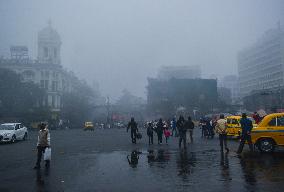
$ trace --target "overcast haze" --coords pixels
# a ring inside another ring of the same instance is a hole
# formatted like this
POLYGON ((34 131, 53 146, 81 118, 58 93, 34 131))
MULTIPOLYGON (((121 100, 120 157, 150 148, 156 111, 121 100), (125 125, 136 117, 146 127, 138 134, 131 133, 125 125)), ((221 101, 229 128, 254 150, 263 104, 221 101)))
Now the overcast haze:
POLYGON ((90 84, 94 81, 98 82, 103 95, 110 95, 113 99, 120 95, 122 89, 126 88, 136 95, 145 97, 147 78, 156 76, 158 68, 163 65, 201 65, 203 77, 215 76, 219 77, 237 73, 237 52, 255 41, 268 29, 276 27, 278 21, 284 22, 284 0, 194 0, 102 0, 98 1, 94 0, 24 0, 0 0, 0 55, 9 56, 9 45, 27 45, 31 58, 36 58, 37 52, 37 32, 47 25, 47 21, 51 19, 52 25, 58 32, 62 38, 61 59, 64 67, 75 72, 79 77, 87 80, 90 84))

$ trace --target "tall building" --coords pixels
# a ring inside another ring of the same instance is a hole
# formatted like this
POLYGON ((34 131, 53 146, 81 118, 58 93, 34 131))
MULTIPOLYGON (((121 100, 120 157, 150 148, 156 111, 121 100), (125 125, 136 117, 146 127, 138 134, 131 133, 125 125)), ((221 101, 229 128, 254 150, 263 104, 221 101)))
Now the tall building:
POLYGON ((158 79, 163 80, 168 80, 173 78, 178 79, 194 79, 201 78, 201 70, 200 66, 196 65, 192 65, 194 66, 164 66, 159 69, 158 74, 158 79))
POLYGON ((278 28, 267 31, 256 43, 249 47, 239 52, 238 59, 238 67, 240 87, 240 94, 242 98, 249 95, 254 91, 269 90, 278 89, 283 87, 284 83, 284 33, 279 24, 278 28))
POLYGON ((28 57, 28 48, 24 46, 14 46, 10 48, 11 54, 11 58, 0 58, 0 67, 12 70, 21 75, 24 82, 25 81, 30 81, 38 85, 46 90, 46 96, 43 100, 41 104, 44 106, 49 106, 53 112, 59 112, 62 106, 62 96, 64 92, 70 92, 72 89, 72 85, 76 83, 77 79, 73 74, 64 70, 60 62, 60 56, 61 40, 59 34, 52 27, 50 22, 48 26, 41 30, 38 34, 38 55, 37 60, 33 60, 28 57))
POLYGON ((218 86, 219 87, 221 87, 226 88, 230 90, 231 100, 232 104, 238 104, 240 101, 240 95, 239 84, 239 80, 237 76, 235 75, 228 75, 224 77, 223 77, 218 86))

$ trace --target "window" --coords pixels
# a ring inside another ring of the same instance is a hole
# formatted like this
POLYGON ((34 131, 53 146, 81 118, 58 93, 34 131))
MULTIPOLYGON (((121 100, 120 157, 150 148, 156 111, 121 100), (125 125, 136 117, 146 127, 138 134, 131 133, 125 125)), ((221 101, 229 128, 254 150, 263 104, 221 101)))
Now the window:
POLYGON ((239 124, 238 120, 236 119, 232 119, 232 124, 239 124))
POLYGON ((273 118, 269 123, 269 126, 284 126, 284 117, 277 117, 273 118))
POLYGON ((44 47, 44 57, 47 58, 48 56, 48 48, 46 47, 44 47))
POLYGON ((57 50, 58 49, 54 48, 54 58, 57 58, 57 50))
POLYGON ((40 88, 44 88, 45 85, 43 84, 45 83, 44 80, 41 80, 40 83, 40 88))
POLYGON ((52 99, 52 107, 55 108, 55 96, 53 94, 52 99))
POLYGON ((49 85, 49 81, 47 80, 44 81, 45 85, 44 84, 45 89, 48 89, 49 85))
POLYGON ((277 120, 277 126, 284 126, 284 117, 278 117, 277 120))
POLYGON ((49 78, 49 71, 45 71, 45 77, 48 78, 49 78))

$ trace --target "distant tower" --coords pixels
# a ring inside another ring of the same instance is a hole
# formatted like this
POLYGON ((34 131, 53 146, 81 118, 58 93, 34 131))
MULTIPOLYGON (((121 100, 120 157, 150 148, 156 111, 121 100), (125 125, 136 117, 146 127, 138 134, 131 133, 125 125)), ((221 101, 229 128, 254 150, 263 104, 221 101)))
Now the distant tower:
POLYGON ((51 25, 51 21, 49 21, 48 24, 48 26, 39 31, 38 36, 38 59, 41 63, 60 64, 60 54, 61 40, 59 35, 56 30, 53 29, 51 25))

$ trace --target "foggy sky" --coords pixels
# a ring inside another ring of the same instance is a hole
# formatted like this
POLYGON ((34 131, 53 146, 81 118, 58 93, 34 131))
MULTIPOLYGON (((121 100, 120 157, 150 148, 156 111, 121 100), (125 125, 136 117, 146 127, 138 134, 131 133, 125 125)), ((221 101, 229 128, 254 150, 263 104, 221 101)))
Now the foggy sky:
POLYGON ((10 45, 27 45, 32 59, 37 57, 37 32, 47 25, 47 21, 51 19, 53 26, 62 37, 61 60, 64 67, 75 72, 79 77, 87 80, 91 85, 93 81, 98 82, 103 95, 116 98, 121 94, 121 90, 126 88, 136 95, 145 97, 147 77, 155 77, 160 66, 165 65, 201 65, 203 77, 217 76, 218 78, 223 76, 237 73, 237 52, 256 41, 266 30, 277 26, 277 22, 281 21, 284 29, 284 1, 280 0, 79 0, 0 0, 0 55, 8 56, 10 45))

